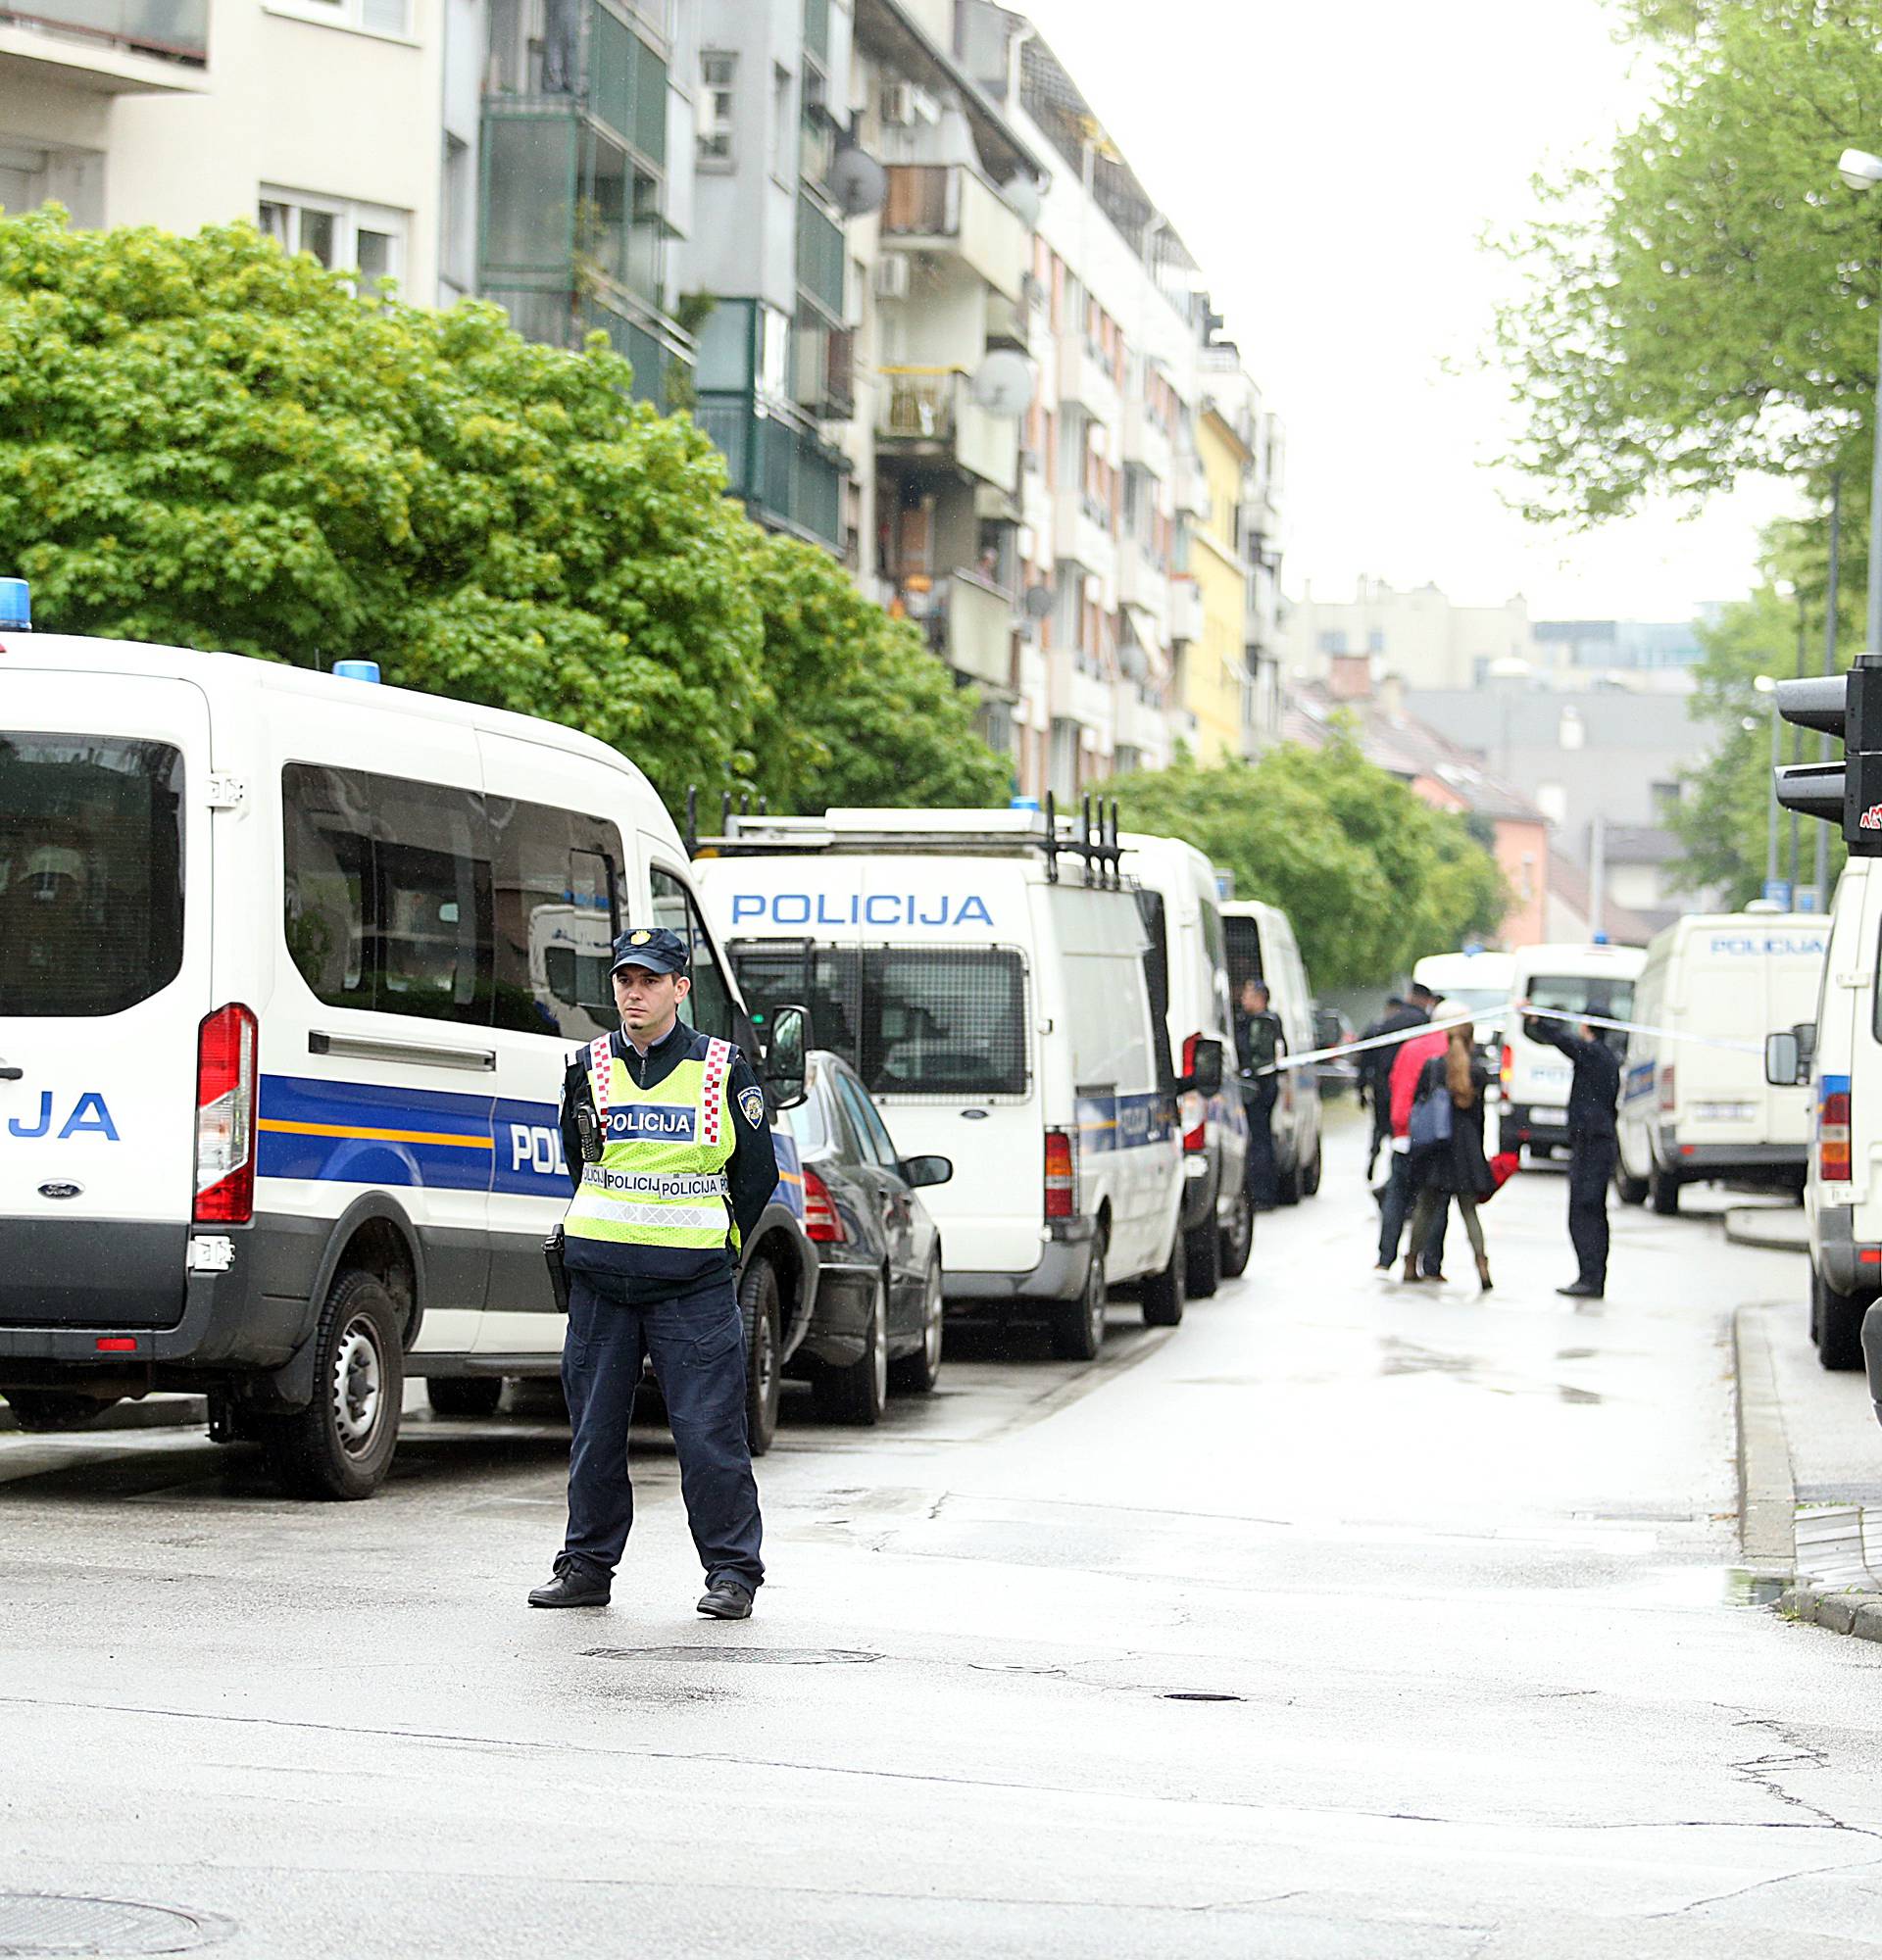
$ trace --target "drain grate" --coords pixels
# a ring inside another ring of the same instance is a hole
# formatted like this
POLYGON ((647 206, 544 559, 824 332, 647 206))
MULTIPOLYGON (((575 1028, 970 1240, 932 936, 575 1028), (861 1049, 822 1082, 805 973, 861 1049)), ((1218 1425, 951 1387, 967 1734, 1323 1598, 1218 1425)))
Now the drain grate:
POLYGON ((1165 1691, 1161 1697, 1174 1701, 1212 1703, 1240 1702, 1245 1697, 1234 1693, 1218 1691, 1193 1690, 1165 1691))
POLYGON ((171 1954, 190 1951, 224 1937, 232 1927, 220 1918, 127 1901, 65 1895, 0 1892, 0 1956, 67 1956, 171 1954))
POLYGON ((725 1645, 664 1645, 637 1647, 606 1647, 583 1650, 582 1657, 615 1660, 664 1658, 716 1663, 806 1666, 877 1663, 883 1656, 875 1652, 834 1648, 763 1648, 729 1644, 725 1645))

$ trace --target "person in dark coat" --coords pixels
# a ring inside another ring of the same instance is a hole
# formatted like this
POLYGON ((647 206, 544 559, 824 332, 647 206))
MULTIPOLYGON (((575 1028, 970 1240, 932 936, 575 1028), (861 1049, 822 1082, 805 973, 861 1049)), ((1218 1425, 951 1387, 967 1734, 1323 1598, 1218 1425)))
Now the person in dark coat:
POLYGON ((1585 1023, 1572 1031, 1560 1018, 1531 1018, 1526 1002, 1517 1004, 1525 1035, 1532 1041, 1556 1047, 1571 1060, 1573 1073, 1566 1110, 1570 1152, 1568 1177, 1568 1228, 1578 1266, 1577 1280, 1556 1292, 1574 1298, 1603 1299, 1610 1247, 1607 1195, 1617 1161, 1616 1110, 1621 1081, 1619 1058, 1594 1027, 1585 1023))
MULTIPOLYGON (((1371 1109, 1372 1127, 1366 1171, 1368 1182, 1373 1175, 1379 1152, 1390 1142, 1390 1075, 1397 1049, 1391 1046, 1362 1052, 1359 1060, 1361 1097, 1371 1109)), ((1429 1019, 1429 991, 1414 985, 1412 990, 1426 1004, 1413 1004, 1397 996, 1388 997, 1385 1013, 1365 1027, 1361 1038, 1369 1039, 1421 1026, 1429 1019)))
POLYGON ((1254 1210, 1273 1210, 1278 1199, 1278 1175, 1272 1136, 1272 1117, 1279 1091, 1278 1076, 1261 1071, 1271 1068, 1279 1054, 1282 1044, 1280 1019, 1270 1010, 1268 990, 1263 982, 1251 978, 1243 981, 1234 1018, 1234 1032, 1240 1075, 1240 1086, 1249 1131, 1244 1182, 1254 1210))
POLYGON ((1415 1283, 1420 1277, 1416 1252, 1449 1200, 1455 1200, 1473 1250, 1482 1292, 1493 1290, 1478 1206, 1494 1193, 1495 1183, 1484 1149, 1484 1096, 1489 1080, 1489 1070, 1476 1054, 1472 1028, 1466 1023, 1450 1028, 1445 1053, 1427 1058, 1419 1074, 1416 1100, 1446 1096, 1452 1104, 1450 1139, 1412 1148, 1409 1175, 1416 1190, 1404 1280, 1415 1283))

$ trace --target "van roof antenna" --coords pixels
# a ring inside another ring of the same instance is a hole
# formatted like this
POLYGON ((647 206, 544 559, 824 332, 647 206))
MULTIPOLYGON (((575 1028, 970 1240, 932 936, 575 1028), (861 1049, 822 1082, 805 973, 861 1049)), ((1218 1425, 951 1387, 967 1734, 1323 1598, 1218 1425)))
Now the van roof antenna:
POLYGON ((1058 852, 1056 796, 1048 789, 1045 799, 1045 851, 1047 879, 1051 884, 1058 881, 1057 858, 1058 852))
POLYGON ((689 858, 697 854, 698 844, 697 804, 697 785, 688 785, 685 804, 686 823, 685 840, 689 858))

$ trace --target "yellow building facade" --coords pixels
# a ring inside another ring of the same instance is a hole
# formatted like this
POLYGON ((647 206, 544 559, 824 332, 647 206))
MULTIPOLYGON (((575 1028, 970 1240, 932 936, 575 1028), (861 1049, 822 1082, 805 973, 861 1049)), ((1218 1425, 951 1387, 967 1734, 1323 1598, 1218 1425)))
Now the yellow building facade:
POLYGON ((1183 705, 1195 721, 1194 745, 1198 760, 1205 766, 1245 756, 1245 642, 1247 604, 1247 567, 1238 551, 1237 514, 1253 455, 1230 424, 1212 406, 1197 420, 1197 450, 1209 491, 1209 517, 1191 524, 1188 567, 1198 586, 1202 633, 1190 646, 1185 660, 1183 705))

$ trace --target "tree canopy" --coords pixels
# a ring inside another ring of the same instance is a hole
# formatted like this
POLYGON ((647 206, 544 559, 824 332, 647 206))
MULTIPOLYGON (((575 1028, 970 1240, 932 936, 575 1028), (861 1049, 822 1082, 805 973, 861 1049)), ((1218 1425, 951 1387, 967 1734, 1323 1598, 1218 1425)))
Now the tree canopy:
POLYGON ((1322 987, 1356 987, 1387 982, 1425 954, 1455 949, 1471 936, 1495 931, 1510 898, 1495 862, 1456 815, 1431 809, 1399 781, 1366 760, 1350 739, 1342 734, 1317 751, 1292 744, 1270 751, 1256 764, 1233 761, 1204 768, 1186 755, 1167 770, 1124 776, 1105 786, 1104 795, 1116 797, 1125 827, 1185 838, 1234 876, 1237 897, 1266 899, 1290 914, 1312 978, 1322 987))
POLYGON ((539 715, 584 729, 632 756, 672 804, 694 780, 821 806, 867 784, 874 801, 917 802, 937 783, 977 801, 1002 787, 1005 768, 972 732, 972 702, 820 552, 768 539, 726 497, 722 459, 691 421, 630 399, 631 368, 596 335, 580 354, 523 342, 496 307, 469 302, 442 314, 356 296, 349 282, 235 224, 181 238, 152 230, 70 231, 55 211, 0 220, 0 567, 31 579, 40 622, 52 629, 212 648, 323 667, 344 657, 379 659, 389 681, 539 715))

